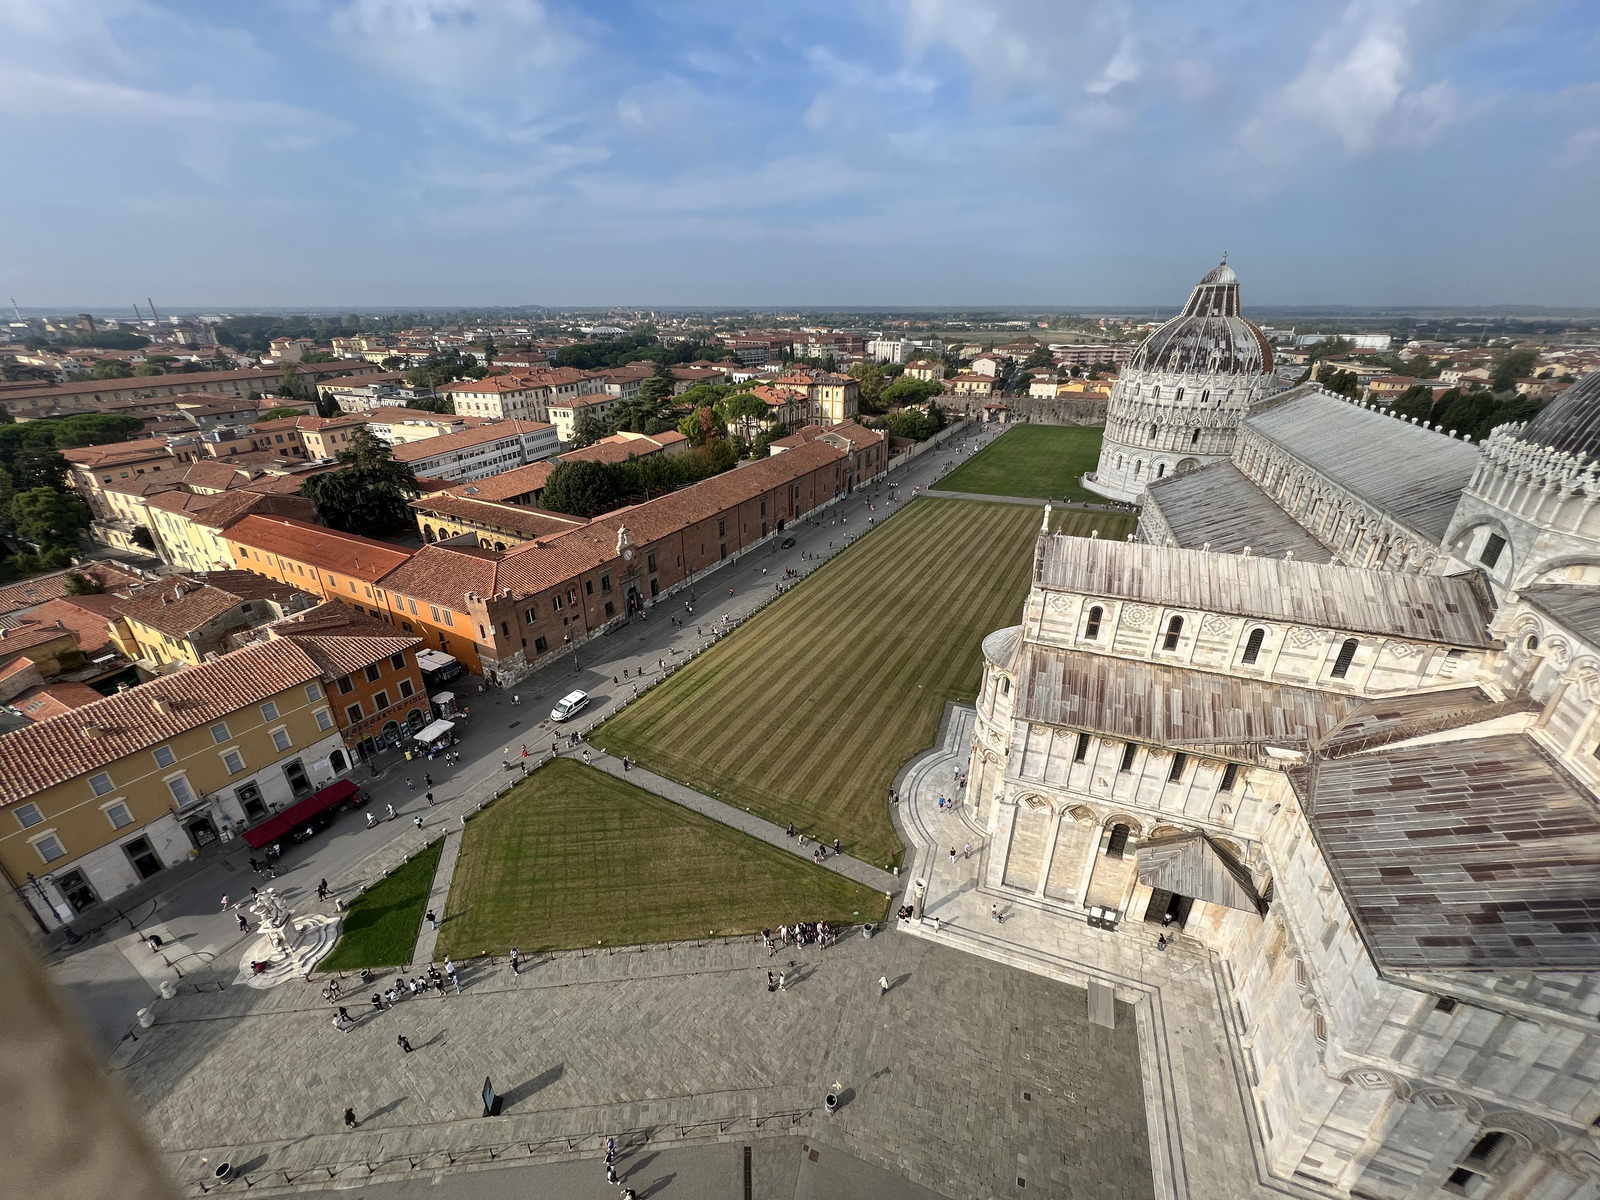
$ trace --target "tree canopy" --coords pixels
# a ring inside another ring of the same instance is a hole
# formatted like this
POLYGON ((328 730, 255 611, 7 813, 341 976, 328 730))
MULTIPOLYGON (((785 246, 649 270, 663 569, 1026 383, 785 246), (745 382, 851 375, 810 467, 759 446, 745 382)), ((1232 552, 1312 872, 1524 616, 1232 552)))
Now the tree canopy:
POLYGON ((76 495, 45 486, 18 492, 13 498, 11 508, 14 527, 18 535, 36 543, 45 549, 76 547, 79 534, 88 529, 93 516, 82 499, 76 495))
POLYGON ((1513 348, 1502 354, 1496 362, 1491 375, 1490 390, 1498 392, 1514 390, 1516 381, 1531 374, 1537 362, 1538 352, 1535 347, 1527 346, 1513 348))
POLYGON ((655 454, 631 458, 621 463, 600 463, 581 459, 556 465, 541 493, 540 507, 589 519, 623 505, 655 498, 735 466, 737 455, 726 439, 716 439, 707 445, 678 455, 655 454))
POLYGON ((336 455, 341 468, 311 477, 301 487, 300 494, 312 500, 322 522, 335 529, 365 536, 377 536, 410 525, 412 515, 408 502, 419 495, 419 488, 411 467, 394 459, 390 447, 363 428, 353 433, 350 447, 336 455))
POLYGON ((894 406, 923 403, 943 394, 943 386, 941 382, 920 380, 902 376, 883 391, 881 399, 885 405, 894 406))

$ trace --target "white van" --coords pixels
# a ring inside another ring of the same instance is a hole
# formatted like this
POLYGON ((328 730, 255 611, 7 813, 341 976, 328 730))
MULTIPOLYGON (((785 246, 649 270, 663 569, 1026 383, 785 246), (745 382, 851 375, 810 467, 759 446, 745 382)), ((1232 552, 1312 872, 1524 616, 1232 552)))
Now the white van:
POLYGON ((550 716, 552 721, 559 723, 569 719, 588 706, 590 698, 586 692, 578 690, 570 693, 562 698, 552 710, 550 716))

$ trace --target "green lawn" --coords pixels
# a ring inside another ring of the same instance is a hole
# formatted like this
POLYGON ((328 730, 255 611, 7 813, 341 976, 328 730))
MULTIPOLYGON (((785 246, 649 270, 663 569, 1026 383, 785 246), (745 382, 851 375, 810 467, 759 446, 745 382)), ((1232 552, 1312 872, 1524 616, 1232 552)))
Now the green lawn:
POLYGON ((887 902, 882 894, 571 759, 553 760, 467 823, 437 951, 464 959, 486 952, 503 954, 514 945, 524 952, 741 935, 799 920, 821 920, 840 925, 883 918, 887 902))
POLYGON ((1137 519, 1132 513, 1111 513, 1058 507, 1052 509, 1051 532, 1073 536, 1088 537, 1098 532, 1099 538, 1120 541, 1137 529, 1137 519))
POLYGON ((1104 428, 1024 424, 1012 428, 935 484, 941 490, 1059 500, 1064 497, 1080 501, 1101 502, 1103 498, 1081 488, 1079 478, 1096 467, 1104 428))
POLYGON ((343 922, 341 937, 333 951, 319 964, 320 971, 356 970, 365 967, 399 966, 410 964, 444 841, 440 838, 411 860, 353 900, 343 922))
MULTIPOLYGON (((924 497, 862 539, 733 633, 602 725, 588 740, 616 754, 625 753, 664 775, 827 841, 840 837, 846 852, 882 867, 901 849, 888 814, 887 790, 901 764, 933 743, 946 699, 973 699, 981 676, 981 639, 991 631, 1019 621, 1042 512, 1038 507, 924 497)), ((1106 514, 1091 514, 1106 537, 1106 514)))

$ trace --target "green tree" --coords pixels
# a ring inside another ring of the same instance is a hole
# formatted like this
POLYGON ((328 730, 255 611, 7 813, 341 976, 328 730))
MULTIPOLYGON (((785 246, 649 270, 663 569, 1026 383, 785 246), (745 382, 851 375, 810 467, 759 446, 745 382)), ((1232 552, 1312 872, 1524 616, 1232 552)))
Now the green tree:
POLYGON ((77 545, 78 535, 90 526, 92 518, 89 508, 79 496, 48 487, 37 487, 16 493, 12 502, 12 517, 17 534, 46 548, 71 547, 77 545))
POLYGON ((861 406, 868 411, 877 411, 883 393, 888 383, 886 373, 881 365, 873 362, 864 362, 855 364, 849 368, 848 374, 856 379, 859 385, 858 392, 861 406))
POLYGON ((69 572, 66 577, 66 595, 85 595, 100 594, 104 593, 104 587, 93 579, 79 572, 69 572))
MULTIPOLYGON (((638 393, 638 400, 659 405, 671 399, 674 393, 674 381, 669 374, 658 374, 642 381, 638 393)), ((664 371, 664 367, 658 363, 657 368, 664 371)))
POLYGON ((11 474, 8 470, 0 467, 0 532, 11 532, 13 528, 13 522, 11 512, 11 507, 15 494, 15 490, 11 474))
POLYGON ((937 381, 926 381, 903 377, 883 391, 882 400, 885 405, 894 406, 923 403, 943 394, 943 384, 937 381))
POLYGON ((1531 374, 1537 362, 1537 349, 1533 347, 1517 347, 1502 354, 1495 364, 1490 381, 1490 389, 1495 392, 1514 391, 1516 381, 1531 374))
POLYGON ((483 345, 482 363, 486 366, 492 366, 494 358, 498 351, 498 347, 492 335, 487 337, 483 345))
POLYGON ((610 510, 620 502, 615 472, 606 464, 585 460, 558 464, 549 477, 541 493, 540 507, 586 518, 590 518, 610 510))
POLYGON ((768 413, 768 406, 763 400, 747 391, 742 391, 724 398, 721 409, 723 420, 730 429, 737 428, 741 437, 748 441, 752 434, 752 428, 764 421, 768 413))
POLYGON ((68 470, 66 460, 57 450, 41 447, 30 447, 19 450, 13 458, 10 469, 17 491, 29 491, 41 488, 60 489, 65 487, 68 470))
POLYGON ((103 359, 95 363, 90 372, 91 379, 104 379, 133 377, 134 371, 127 363, 117 359, 103 359))
POLYGON ((726 432, 712 407, 708 404, 696 408, 681 420, 677 427, 690 441, 692 446, 704 446, 711 440, 725 437, 726 432))
POLYGON ((131 539, 135 544, 148 551, 153 552, 157 549, 151 530, 146 526, 141 524, 134 527, 130 535, 131 539))
POLYGON ((609 429, 606 423, 598 417, 589 405, 579 409, 574 422, 574 428, 572 444, 573 448, 582 448, 593 444, 608 435, 609 429))
POLYGON ((272 407, 259 415, 259 419, 264 421, 303 415, 302 410, 294 406, 285 405, 272 407))
POLYGON ((1052 353, 1046 345, 1039 345, 1031 352, 1022 364, 1022 370, 1028 370, 1033 368, 1053 366, 1054 362, 1052 353))
POLYGON ((1397 414, 1409 418, 1415 418, 1419 421, 1430 421, 1435 407, 1433 389, 1427 385, 1419 384, 1410 388, 1393 402, 1390 409, 1397 414))
POLYGON ((1351 339, 1339 336, 1325 338, 1311 347, 1309 352, 1310 360, 1314 362, 1326 358, 1336 358, 1349 353, 1354 349, 1354 343, 1351 339))
POLYGON ((352 435, 351 446, 336 456, 341 468, 311 477, 301 487, 300 494, 312 500, 321 521, 333 528, 366 536, 374 536, 411 525, 409 502, 420 493, 412 468, 394 458, 389 446, 361 428, 352 435))

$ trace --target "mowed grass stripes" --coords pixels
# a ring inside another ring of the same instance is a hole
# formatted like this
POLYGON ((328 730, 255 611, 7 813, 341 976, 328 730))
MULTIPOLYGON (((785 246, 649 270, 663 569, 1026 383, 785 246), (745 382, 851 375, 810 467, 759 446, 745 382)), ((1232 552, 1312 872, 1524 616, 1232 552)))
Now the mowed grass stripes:
MULTIPOLYGON (((602 725, 588 740, 690 786, 830 843, 837 837, 846 853, 884 867, 901 849, 890 818, 886 794, 896 772, 907 759, 932 745, 946 700, 975 697, 981 674, 981 639, 992 630, 1019 621, 1042 511, 1034 506, 921 498, 826 565, 735 632, 602 725)), ((1111 536, 1105 514, 1092 514, 1103 536, 1111 536)))

